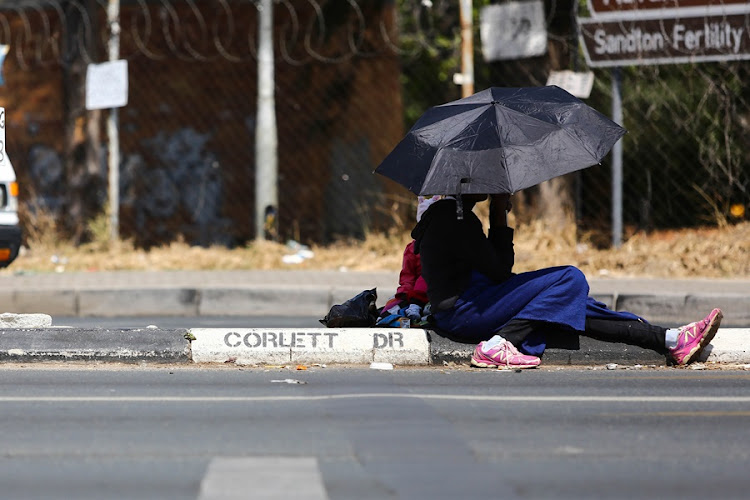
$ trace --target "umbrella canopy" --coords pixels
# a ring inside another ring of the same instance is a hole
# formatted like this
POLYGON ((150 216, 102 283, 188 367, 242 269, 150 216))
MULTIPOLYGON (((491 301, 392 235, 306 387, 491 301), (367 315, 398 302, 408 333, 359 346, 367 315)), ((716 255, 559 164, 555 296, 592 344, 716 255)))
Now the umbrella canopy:
POLYGON ((418 195, 442 195, 513 193, 558 176, 598 164, 624 134, 626 130, 556 85, 547 87, 507 88, 493 87, 459 100, 431 108, 419 119, 406 136, 374 171, 396 181, 418 195))

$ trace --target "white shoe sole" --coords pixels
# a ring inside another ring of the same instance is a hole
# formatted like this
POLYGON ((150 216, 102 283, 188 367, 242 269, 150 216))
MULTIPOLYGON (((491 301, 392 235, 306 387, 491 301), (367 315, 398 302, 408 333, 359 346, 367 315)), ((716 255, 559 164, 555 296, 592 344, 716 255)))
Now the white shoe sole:
POLYGON ((478 361, 472 357, 470 364, 473 366, 481 368, 495 368, 503 370, 523 369, 527 369, 536 368, 539 364, 515 365, 500 365, 478 361))

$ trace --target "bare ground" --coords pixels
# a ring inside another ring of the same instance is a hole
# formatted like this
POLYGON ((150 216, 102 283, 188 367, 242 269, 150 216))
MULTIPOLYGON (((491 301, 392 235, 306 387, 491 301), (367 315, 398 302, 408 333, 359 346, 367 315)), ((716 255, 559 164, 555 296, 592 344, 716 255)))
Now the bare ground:
MULTIPOLYGON (((599 277, 750 278, 750 221, 720 228, 711 227, 632 234, 619 249, 600 248, 593 242, 600 241, 602 235, 586 234, 575 235, 575 228, 559 233, 552 233, 540 224, 517 226, 515 239, 516 271, 520 272, 558 265, 575 265, 591 278, 599 277)), ((340 242, 326 246, 311 245, 314 256, 295 264, 283 263, 284 256, 295 254, 295 250, 283 243, 255 242, 245 247, 232 249, 221 247, 200 248, 178 243, 150 250, 136 249, 128 241, 111 243, 101 240, 77 247, 48 238, 33 239, 13 264, 0 273, 124 270, 278 269, 331 270, 346 268, 351 271, 400 270, 403 249, 409 240, 408 232, 385 234, 372 234, 363 241, 340 242)))

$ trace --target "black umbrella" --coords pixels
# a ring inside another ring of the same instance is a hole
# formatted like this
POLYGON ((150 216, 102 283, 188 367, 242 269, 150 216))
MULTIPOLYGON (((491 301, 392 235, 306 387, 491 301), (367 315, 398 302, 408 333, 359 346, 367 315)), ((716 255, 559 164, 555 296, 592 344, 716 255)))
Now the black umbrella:
POLYGON ((442 195, 513 193, 558 176, 597 164, 627 131, 558 86, 520 88, 490 88, 468 97, 431 108, 419 119, 406 136, 374 171, 400 183, 417 195, 442 195))

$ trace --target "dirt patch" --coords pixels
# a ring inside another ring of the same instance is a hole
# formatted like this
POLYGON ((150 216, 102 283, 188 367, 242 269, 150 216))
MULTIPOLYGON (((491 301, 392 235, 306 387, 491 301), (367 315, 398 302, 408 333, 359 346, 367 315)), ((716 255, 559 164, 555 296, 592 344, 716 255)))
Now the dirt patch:
POLYGON ((750 278, 750 223, 746 222, 724 228, 704 228, 637 233, 628 238, 619 249, 609 248, 599 249, 594 243, 594 235, 583 234, 575 241, 551 237, 539 228, 532 228, 526 235, 519 229, 516 239, 516 267, 518 272, 567 263, 577 265, 588 277, 630 277, 691 278, 699 277, 716 278, 750 278))
MULTIPOLYGON (((223 247, 194 247, 180 242, 148 250, 138 249, 128 242, 97 242, 76 247, 69 244, 48 241, 30 244, 10 267, 0 273, 124 270, 283 269, 373 271, 380 270, 395 271, 400 269, 403 251, 410 238, 407 231, 389 234, 372 234, 362 241, 343 241, 325 246, 311 245, 312 255, 295 259, 288 256, 300 255, 298 246, 271 242, 254 242, 244 247, 231 249, 223 247), (284 263, 287 259, 298 263, 284 263)), ((575 229, 554 235, 540 224, 524 225, 516 228, 515 244, 517 273, 556 265, 576 265, 589 277, 645 277, 676 278, 695 277, 718 278, 750 278, 750 221, 722 228, 704 228, 637 233, 628 237, 619 249, 597 247, 602 235, 575 234, 575 229)))

